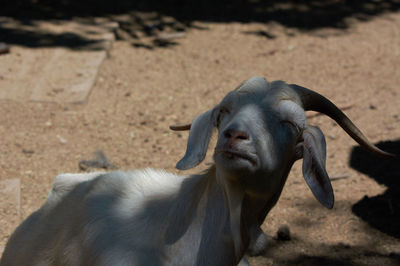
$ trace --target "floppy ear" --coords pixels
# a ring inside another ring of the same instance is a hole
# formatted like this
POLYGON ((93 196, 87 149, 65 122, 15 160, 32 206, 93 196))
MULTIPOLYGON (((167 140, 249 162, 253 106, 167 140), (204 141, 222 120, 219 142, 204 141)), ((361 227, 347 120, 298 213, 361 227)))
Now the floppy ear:
POLYGON ((182 170, 186 170, 194 167, 200 163, 205 157, 209 143, 215 125, 214 108, 200 115, 195 118, 192 123, 188 140, 186 152, 185 156, 177 163, 176 168, 182 170))
POLYGON ((326 145, 325 138, 321 130, 317 127, 308 125, 303 132, 303 160, 302 171, 306 182, 314 195, 319 201, 321 204, 330 209, 333 207, 334 201, 334 195, 330 180, 325 168, 326 158, 326 145))

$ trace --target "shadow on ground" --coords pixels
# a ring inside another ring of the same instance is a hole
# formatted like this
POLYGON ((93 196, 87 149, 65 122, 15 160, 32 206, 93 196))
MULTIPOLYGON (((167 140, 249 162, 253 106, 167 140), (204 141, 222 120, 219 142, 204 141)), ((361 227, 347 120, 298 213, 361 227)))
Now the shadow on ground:
POLYGON ((370 243, 369 245, 357 246, 352 246, 340 243, 334 245, 318 244, 310 242, 305 242, 301 239, 294 239, 290 241, 282 241, 274 240, 270 241, 265 254, 256 260, 266 260, 265 264, 270 264, 282 266, 289 265, 305 265, 310 266, 314 265, 335 266, 377 265, 399 265, 400 261, 400 254, 393 252, 387 254, 376 251, 375 243, 370 243), (304 248, 301 249, 297 248, 300 246, 304 248))
MULTIPOLYGON (((379 158, 359 147, 355 147, 352 151, 350 161, 350 166, 374 179, 378 183, 387 187, 387 190, 382 194, 372 197, 366 196, 352 207, 353 213, 360 217, 371 226, 393 237, 400 238, 400 156, 390 159, 385 159, 379 158)), ((396 154, 400 154, 400 139, 395 141, 389 141, 381 142, 376 145, 383 150, 396 154)))
MULTIPOLYGON (((354 18, 358 20, 367 20, 375 16, 388 11, 397 11, 400 7, 400 2, 395 0, 376 0, 364 1, 350 0, 346 1, 340 0, 316 0, 312 1, 302 0, 272 0, 268 1, 256 0, 225 0, 213 1, 209 0, 197 1, 173 0, 117 0, 113 1, 101 0, 83 0, 79 1, 73 0, 56 1, 50 0, 16 0, 1 6, 0 16, 13 18, 23 25, 30 24, 34 20, 67 20, 79 18, 90 19, 94 17, 107 17, 114 20, 116 15, 126 14, 133 15, 130 21, 118 21, 122 24, 129 24, 127 32, 137 39, 136 32, 132 33, 131 28, 138 28, 146 35, 152 34, 153 29, 160 30, 169 23, 158 23, 166 16, 178 22, 181 31, 186 27, 191 27, 194 21, 211 22, 256 22, 267 23, 273 21, 288 27, 304 30, 311 30, 328 27, 346 29, 349 25, 348 18, 354 18), (145 19, 137 13, 150 15, 145 19)), ((85 40, 78 36, 50 34, 45 32, 35 32, 12 30, 3 27, 0 20, 0 35, 4 42, 32 47, 51 46, 62 46, 74 48, 85 46, 85 40)))
MULTIPOLYGON (((385 252, 381 250, 382 244, 379 239, 373 239, 360 245, 351 245, 340 243, 331 245, 306 241, 303 236, 294 234, 291 241, 280 241, 275 238, 269 242, 267 249, 263 256, 255 259, 263 264, 284 266, 289 265, 323 265, 327 266, 386 265, 400 265, 400 253, 391 251, 385 252)), ((400 238, 400 156, 388 159, 384 159, 376 156, 358 146, 353 148, 350 159, 350 166, 374 179, 378 183, 387 187, 383 194, 372 197, 365 197, 361 200, 352 206, 352 212, 366 222, 372 228, 374 228, 394 238, 400 238)), ((385 151, 399 155, 400 153, 400 139, 392 141, 377 142, 376 146, 385 151)), ((315 211, 312 217, 294 220, 297 226, 301 226, 310 228, 326 214, 316 215, 315 211)), ((307 209, 312 209, 319 205, 315 202, 311 200, 307 209)))
POLYGON ((38 28, 32 29, 34 26, 30 29, 19 28, 19 26, 14 24, 12 28, 2 27, 0 21, 0 41, 4 42, 8 44, 20 45, 29 47, 33 48, 46 47, 67 47, 73 49, 86 49, 97 50, 97 44, 99 41, 89 39, 74 33, 67 32, 65 33, 57 33, 57 34, 44 30, 38 28))

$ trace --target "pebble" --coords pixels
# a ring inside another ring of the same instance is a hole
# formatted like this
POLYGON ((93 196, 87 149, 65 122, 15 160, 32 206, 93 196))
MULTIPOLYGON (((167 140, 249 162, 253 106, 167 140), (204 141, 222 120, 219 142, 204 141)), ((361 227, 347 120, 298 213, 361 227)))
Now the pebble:
POLYGON ((61 144, 66 144, 67 142, 67 140, 59 135, 57 135, 57 137, 59 140, 61 144))
POLYGON ((291 240, 291 235, 289 227, 286 225, 281 225, 278 230, 277 233, 277 239, 280 240, 286 241, 291 240))
POLYGON ((0 42, 0 54, 6 54, 10 52, 10 48, 9 47, 6 43, 0 42))
POLYGON ((294 45, 289 45, 287 49, 290 51, 294 50, 296 46, 294 45))
POLYGON ((35 151, 31 149, 22 149, 22 152, 26 154, 31 154, 35 153, 35 151))

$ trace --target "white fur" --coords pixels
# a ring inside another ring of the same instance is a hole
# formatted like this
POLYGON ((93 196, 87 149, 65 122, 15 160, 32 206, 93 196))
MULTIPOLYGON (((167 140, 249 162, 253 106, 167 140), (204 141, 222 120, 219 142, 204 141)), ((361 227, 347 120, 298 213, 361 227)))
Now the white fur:
MULTIPOLYGON (((122 172, 79 174, 62 174, 57 176, 45 204, 22 224, 17 229, 10 240, 0 265, 145 265, 146 260, 152 265, 194 265, 202 237, 203 229, 203 221, 208 214, 206 210, 209 197, 202 194, 195 198, 192 197, 192 192, 202 180, 201 176, 186 177, 148 168, 148 169, 129 172, 122 172), (182 235, 165 245, 167 234, 183 229, 182 235), (181 218, 191 220, 187 228, 179 228, 186 223, 180 220, 182 215, 188 215, 181 218), (186 209, 187 213, 176 213, 185 209, 180 203, 193 205, 186 209), (17 250, 23 257, 13 254, 17 250), (182 188, 185 179, 187 184, 182 188)), ((208 191, 208 182, 203 182, 203 191, 208 191)), ((222 223, 217 216, 215 223, 222 223)))

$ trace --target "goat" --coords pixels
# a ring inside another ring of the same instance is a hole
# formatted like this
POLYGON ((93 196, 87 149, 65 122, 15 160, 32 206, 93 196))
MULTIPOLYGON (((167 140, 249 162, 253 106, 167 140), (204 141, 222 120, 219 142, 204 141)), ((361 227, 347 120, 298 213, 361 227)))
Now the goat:
POLYGON ((118 171, 106 173, 74 174, 62 174, 57 177, 45 204, 24 221, 11 236, 5 249, 0 265, 201 265, 238 265, 251 243, 255 243, 262 234, 260 226, 279 198, 291 167, 296 160, 303 158, 303 175, 314 196, 327 208, 333 208, 334 196, 330 181, 325 168, 326 148, 324 136, 320 128, 306 124, 305 110, 315 110, 330 116, 354 139, 373 153, 388 157, 392 155, 379 149, 369 142, 351 121, 331 102, 320 94, 300 86, 279 81, 269 83, 265 78, 253 77, 226 95, 224 99, 213 108, 196 117, 191 124, 170 127, 174 130, 190 130, 186 153, 177 164, 177 168, 183 170, 193 168, 204 159, 213 130, 218 128, 218 137, 213 156, 215 163, 203 173, 187 177, 150 169, 127 172, 118 171))

